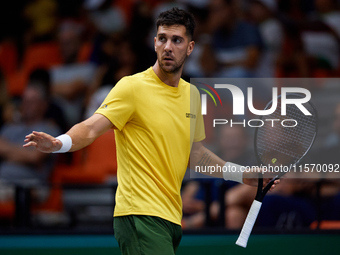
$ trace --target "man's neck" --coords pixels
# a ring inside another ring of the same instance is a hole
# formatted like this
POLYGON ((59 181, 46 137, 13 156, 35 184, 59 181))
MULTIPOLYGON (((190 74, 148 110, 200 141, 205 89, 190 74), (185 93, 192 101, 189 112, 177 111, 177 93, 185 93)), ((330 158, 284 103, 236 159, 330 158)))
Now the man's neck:
POLYGON ((174 87, 178 87, 179 82, 180 78, 181 78, 182 68, 176 73, 169 73, 165 72, 161 69, 157 60, 153 67, 153 70, 160 80, 164 83, 170 86, 174 87))

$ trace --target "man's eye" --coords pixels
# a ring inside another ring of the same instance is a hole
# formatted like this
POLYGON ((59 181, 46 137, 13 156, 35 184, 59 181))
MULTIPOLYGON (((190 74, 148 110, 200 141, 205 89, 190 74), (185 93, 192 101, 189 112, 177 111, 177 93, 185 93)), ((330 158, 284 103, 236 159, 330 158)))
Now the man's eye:
POLYGON ((164 37, 160 37, 159 40, 159 41, 164 42, 165 40, 165 38, 164 37))
POLYGON ((179 38, 177 38, 173 40, 175 41, 173 42, 177 43, 181 43, 183 41, 179 38))

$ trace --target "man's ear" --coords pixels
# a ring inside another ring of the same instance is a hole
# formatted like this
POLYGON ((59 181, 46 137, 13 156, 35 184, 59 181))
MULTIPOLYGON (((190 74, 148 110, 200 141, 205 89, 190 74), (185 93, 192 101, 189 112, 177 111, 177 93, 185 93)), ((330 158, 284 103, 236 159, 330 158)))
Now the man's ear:
POLYGON ((187 49, 187 56, 189 56, 192 52, 194 48, 195 42, 194 41, 190 41, 189 44, 188 48, 187 49))
POLYGON ((156 42, 157 38, 155 36, 154 39, 154 47, 156 53, 156 42))

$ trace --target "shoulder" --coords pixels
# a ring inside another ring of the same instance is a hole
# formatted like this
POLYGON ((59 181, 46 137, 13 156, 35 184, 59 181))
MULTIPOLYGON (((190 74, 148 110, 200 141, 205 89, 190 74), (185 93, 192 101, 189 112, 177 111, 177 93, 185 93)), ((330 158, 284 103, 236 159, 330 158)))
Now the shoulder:
POLYGON ((195 95, 195 96, 199 95, 199 91, 196 86, 190 83, 183 80, 184 87, 185 85, 187 89, 189 89, 191 95, 195 95))
POLYGON ((194 99, 199 100, 200 98, 200 93, 197 87, 194 85, 181 79, 181 84, 183 87, 186 92, 187 90, 187 93, 190 93, 190 100, 196 100, 194 99))
POLYGON ((141 72, 136 73, 128 76, 126 76, 123 78, 122 79, 132 80, 147 79, 151 77, 152 77, 151 70, 151 68, 148 68, 148 69, 141 72))
POLYGON ((195 95, 199 95, 199 92, 196 86, 188 82, 181 78, 180 81, 181 85, 184 89, 189 91, 191 95, 192 94, 195 95))
POLYGON ((126 76, 119 80, 117 84, 128 84, 131 86, 135 86, 141 84, 141 82, 146 81, 152 78, 152 77, 150 74, 149 69, 146 70, 142 72, 136 73, 132 75, 126 76))

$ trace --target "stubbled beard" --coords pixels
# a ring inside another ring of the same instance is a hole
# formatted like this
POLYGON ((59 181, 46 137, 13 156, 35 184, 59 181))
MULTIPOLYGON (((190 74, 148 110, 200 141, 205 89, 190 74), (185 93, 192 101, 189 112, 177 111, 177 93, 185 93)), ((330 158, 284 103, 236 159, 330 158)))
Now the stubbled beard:
POLYGON ((174 74, 178 73, 184 64, 187 57, 185 54, 184 58, 181 59, 180 64, 178 64, 174 61, 175 62, 171 69, 169 70, 168 68, 168 70, 164 68, 164 66, 162 62, 162 57, 158 57, 158 59, 159 65, 163 72, 170 74, 174 74))

